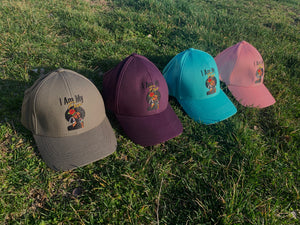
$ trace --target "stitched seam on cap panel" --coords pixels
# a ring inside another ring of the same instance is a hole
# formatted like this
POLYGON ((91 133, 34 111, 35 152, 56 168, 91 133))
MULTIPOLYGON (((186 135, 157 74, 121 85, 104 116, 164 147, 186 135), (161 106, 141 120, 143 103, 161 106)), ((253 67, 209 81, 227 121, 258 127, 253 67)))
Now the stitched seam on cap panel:
POLYGON ((182 62, 182 66, 180 66, 180 70, 179 81, 178 85, 179 99, 181 99, 181 87, 182 77, 183 69, 187 56, 188 55, 190 54, 190 50, 186 50, 189 52, 187 54, 183 54, 183 56, 181 60, 182 62))
MULTIPOLYGON (((148 68, 147 67, 147 71, 146 71, 148 76, 149 76, 152 84, 154 84, 152 79, 152 75, 151 77, 149 70, 148 72, 148 68)), ((151 63, 150 62, 150 64, 151 64, 151 63)), ((147 87, 146 86, 146 88, 147 88, 147 87)))
POLYGON ((231 85, 231 78, 232 76, 231 75, 235 69, 237 63, 239 58, 238 55, 241 50, 240 47, 241 49, 241 41, 239 45, 239 47, 238 45, 236 56, 236 60, 235 60, 233 68, 229 77, 229 84, 226 85, 231 85))
POLYGON ((127 61, 126 61, 121 70, 120 77, 118 80, 117 86, 116 89, 115 103, 116 105, 116 111, 115 113, 119 114, 119 105, 118 101, 119 97, 119 92, 121 85, 122 82, 124 77, 124 72, 127 68, 129 64, 133 59, 134 61, 134 57, 132 56, 131 55, 127 61))
POLYGON ((33 111, 35 123, 34 131, 33 133, 37 134, 37 123, 36 108, 36 99, 39 91, 46 81, 47 81, 53 76, 54 76, 55 73, 57 73, 57 70, 53 72, 48 76, 50 77, 46 77, 41 83, 37 89, 35 94, 34 97, 33 104, 34 108, 33 106, 33 111))
MULTIPOLYGON (((72 96, 73 98, 73 93, 72 93, 68 80, 67 82, 67 78, 66 80, 64 76, 61 76, 63 75, 59 73, 59 74, 63 80, 69 92, 71 98, 72 96)), ((66 71, 67 70, 62 70, 61 73, 62 71, 65 75, 66 71)))
MULTIPOLYGON (((73 92, 72 91, 70 86, 71 86, 68 80, 69 79, 67 79, 61 74, 59 74, 60 76, 63 80, 65 84, 65 86, 66 86, 71 98, 73 98, 75 96, 73 92)), ((72 71, 68 70, 72 75, 72 76, 74 75, 78 76, 77 73, 72 71)), ((60 71, 63 72, 65 74, 67 74, 67 70, 64 69, 60 71)), ((76 132, 73 133, 73 135, 78 134, 79 132, 77 129, 76 132)), ((71 134, 69 133, 65 136, 69 136, 71 134)), ((69 107, 69 104, 68 105, 69 107)))
MULTIPOLYGON (((251 52, 253 58, 257 59, 255 52, 257 52, 259 57, 259 59, 260 57, 263 64, 263 74, 261 78, 262 80, 262 82, 256 84, 254 80, 254 85, 257 86, 259 86, 259 84, 263 83, 265 75, 265 67, 263 58, 259 51, 253 46, 249 44, 250 46, 253 50, 251 52)), ((254 72, 253 70, 254 73, 253 76, 256 77, 257 65, 254 72)))
MULTIPOLYGON (((75 72, 77 76, 81 79, 88 81, 92 86, 95 86, 92 81, 89 80, 89 79, 82 75, 75 72)), ((94 127, 90 129, 89 130, 93 129, 98 126, 105 120, 106 116, 106 115, 105 113, 104 119, 98 124, 94 127)), ((98 89, 93 87, 97 92, 98 94, 98 98, 102 98, 102 97, 98 89)), ((104 113, 105 111, 105 106, 103 106, 104 108, 104 113)))

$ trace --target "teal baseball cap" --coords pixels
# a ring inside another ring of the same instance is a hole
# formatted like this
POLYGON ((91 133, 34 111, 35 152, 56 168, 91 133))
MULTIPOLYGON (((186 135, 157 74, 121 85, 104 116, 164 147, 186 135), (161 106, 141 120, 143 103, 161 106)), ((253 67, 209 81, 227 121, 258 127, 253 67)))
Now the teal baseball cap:
POLYGON ((208 53, 196 49, 190 48, 178 54, 173 58, 171 60, 163 70, 163 75, 167 82, 169 90, 169 95, 174 96, 178 101, 189 116, 196 121, 205 124, 212 124, 229 118, 237 112, 236 108, 220 87, 219 72, 214 58, 208 53))

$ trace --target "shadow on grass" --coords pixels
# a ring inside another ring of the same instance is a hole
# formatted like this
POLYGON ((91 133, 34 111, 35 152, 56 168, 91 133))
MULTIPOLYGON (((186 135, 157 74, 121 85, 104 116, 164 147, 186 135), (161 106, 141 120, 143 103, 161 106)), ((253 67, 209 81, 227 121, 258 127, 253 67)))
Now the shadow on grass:
POLYGON ((266 108, 260 109, 258 115, 258 121, 265 140, 268 144, 270 146, 268 151, 271 156, 276 155, 278 150, 281 150, 285 152, 289 152, 294 150, 299 149, 299 139, 300 141, 299 135, 297 135, 297 128, 291 122, 288 126, 285 120, 279 120, 275 118, 275 114, 276 114, 274 106, 271 106, 266 108))
MULTIPOLYGON (((168 168, 159 169, 160 166, 172 163, 169 175, 166 176, 161 195, 160 219, 170 224, 181 223, 189 219, 194 222, 219 221, 223 211, 223 205, 217 183, 227 178, 220 170, 214 172, 209 169, 210 164, 203 167, 198 162, 208 163, 206 157, 212 157, 213 162, 219 161, 224 164, 228 163, 227 155, 219 151, 212 155, 208 153, 203 155, 200 151, 213 151, 214 147, 208 137, 216 136, 212 139, 218 140, 225 153, 234 147, 235 143, 230 143, 224 140, 229 130, 234 130, 233 124, 229 121, 222 122, 222 126, 218 125, 207 126, 200 124, 191 124, 189 119, 183 122, 185 129, 184 134, 175 141, 171 140, 156 147, 142 148, 122 139, 118 144, 117 154, 86 167, 77 169, 78 175, 82 181, 82 186, 86 203, 90 205, 90 196, 101 206, 102 195, 93 190, 98 190, 99 181, 93 176, 99 174, 112 184, 104 189, 102 194, 109 196, 113 193, 123 194, 122 199, 116 201, 117 206, 130 206, 131 196, 130 187, 139 198, 146 198, 137 207, 143 208, 143 204, 151 204, 155 207, 156 193, 148 193, 156 190, 161 180, 161 173, 167 172, 168 168), (138 172, 142 178, 135 180, 128 179, 125 175, 132 176, 138 176, 138 172), (189 148, 189 142, 201 147, 195 150, 189 148), (192 166, 188 164, 192 156, 195 161, 192 166), (92 174, 88 174, 88 168, 93 169, 92 174), (210 170, 214 174, 209 174, 210 170), (123 155, 127 158, 122 159, 123 155)), ((1 92, 3 104, 1 110, 9 123, 14 121, 16 131, 33 140, 31 133, 22 126, 20 122, 22 102, 24 91, 32 85, 39 75, 34 73, 30 73, 30 79, 26 82, 7 80, 1 80, 1 92)), ((91 79, 101 92, 102 86, 102 77, 98 75, 101 71, 100 67, 113 67, 120 61, 112 59, 99 60, 95 65, 100 65, 99 70, 78 70, 71 68, 66 68, 77 72, 91 79)), ((153 56, 145 56, 162 69, 173 56, 153 56)), ((115 117, 111 112, 106 112, 111 124, 118 134, 127 138, 115 117)), ((174 98, 170 98, 171 104, 181 111, 181 119, 188 117, 174 98)), ((53 201, 59 201, 63 198, 65 202, 72 202, 72 199, 58 196, 52 196, 53 201)), ((232 160, 233 167, 237 167, 237 160, 242 156, 238 156, 232 160)), ((50 67, 44 69, 46 73, 55 69, 50 67)), ((36 147, 34 147, 35 154, 40 157, 36 147)), ((105 196, 107 202, 112 203, 109 197, 105 196)), ((136 211, 130 211, 132 218, 136 211)))
POLYGON ((279 135, 282 130, 282 128, 281 126, 275 118, 275 116, 274 118, 275 112, 273 106, 270 106, 259 110, 258 117, 258 121, 261 128, 265 136, 272 138, 273 138, 279 135), (266 119, 267 118, 269 119, 266 119))
MULTIPOLYGON (((235 128, 231 120, 226 120, 214 125, 205 125, 191 122, 181 106, 173 96, 169 98, 172 107, 177 109, 178 115, 183 121, 185 131, 181 136, 177 138, 178 142, 171 140, 164 143, 158 148, 145 148, 144 150, 156 151, 155 156, 156 162, 149 163, 146 169, 147 182, 149 186, 154 186, 153 189, 160 184, 160 173, 157 167, 162 164, 174 163, 174 167, 170 169, 172 175, 167 177, 162 190, 161 205, 161 215, 162 221, 172 224, 177 224, 188 220, 201 223, 209 221, 215 223, 220 221, 224 210, 224 201, 221 196, 223 194, 219 183, 227 179, 228 175, 222 168, 212 169, 215 164, 230 165, 234 168, 238 168, 243 157, 238 151, 234 152, 235 156, 230 159, 230 155, 233 149, 236 149, 236 140, 227 140, 228 133, 235 132, 235 128), (210 161, 211 165, 205 165, 207 171, 203 170, 198 162, 209 163, 206 161, 210 161), (194 161, 193 169, 187 168, 192 157, 194 161), (190 142, 192 147, 192 145, 199 146, 199 149, 189 149, 190 142), (167 152, 160 152, 166 147, 167 152), (218 146, 223 147, 220 151, 218 146), (200 153, 202 151, 207 153, 200 153)), ((162 71, 167 64, 175 55, 158 56, 156 55, 144 55, 151 61, 162 71)))
POLYGON ((170 182, 164 193, 164 203, 169 209, 166 218, 169 218, 168 223, 175 224, 189 220, 199 223, 210 222, 217 223, 221 221, 225 210, 224 192, 226 192, 229 184, 223 182, 230 177, 236 177, 233 170, 238 169, 244 157, 237 147, 237 143, 233 140, 224 138, 229 136, 228 133, 234 133, 235 129, 231 121, 226 121, 222 122, 223 126, 218 124, 212 125, 195 124, 190 120, 183 126, 193 126, 190 130, 185 130, 184 139, 185 145, 179 144, 172 147, 169 142, 168 153, 176 158, 174 166, 172 173, 177 175, 173 182, 170 182))
MULTIPOLYGON (((29 71, 28 74, 29 79, 26 81, 22 81, 7 79, 0 79, 0 102, 1 100, 0 109, 0 123, 8 123, 10 127, 14 129, 16 133, 22 134, 25 138, 33 142, 33 138, 31 132, 24 127, 21 123, 21 112, 23 99, 25 90, 31 87, 36 80, 42 75, 58 69, 54 67, 34 67, 36 71, 29 71)), ((102 78, 99 74, 99 71, 87 70, 77 70, 73 68, 68 67, 64 67, 65 69, 69 69, 74 71, 90 79, 95 85, 98 88, 102 86, 102 78)), ((109 112, 107 112, 107 116, 112 123, 112 126, 118 130, 120 130, 116 121, 113 115, 109 112)), ((40 155, 37 149, 34 145, 34 150, 36 154, 40 157, 40 155)), ((116 61, 105 61, 109 64, 116 61)))
POLYGON ((168 63, 175 55, 145 55, 146 59, 147 58, 156 65, 157 68, 162 72, 164 68, 168 63))

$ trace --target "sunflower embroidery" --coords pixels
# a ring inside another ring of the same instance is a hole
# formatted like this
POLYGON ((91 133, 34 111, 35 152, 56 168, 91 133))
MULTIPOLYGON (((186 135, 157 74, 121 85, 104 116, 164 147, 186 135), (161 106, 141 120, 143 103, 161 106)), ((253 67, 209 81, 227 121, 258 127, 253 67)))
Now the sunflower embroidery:
POLYGON ((157 81, 156 85, 151 83, 147 85, 149 91, 146 97, 147 102, 149 105, 150 106, 146 109, 149 111, 156 109, 159 109, 159 101, 161 97, 160 93, 158 89, 159 89, 158 84, 158 82, 157 81))
POLYGON ((256 79, 255 82, 256 83, 261 83, 261 82, 263 75, 263 71, 264 73, 262 65, 260 65, 256 72, 257 81, 256 79))
POLYGON ((216 92, 216 85, 217 81, 214 75, 210 76, 209 76, 206 81, 206 87, 210 90, 207 92, 207 96, 208 95, 212 94, 216 92))
POLYGON ((77 129, 85 127, 84 126, 84 122, 83 120, 85 116, 85 111, 82 107, 78 106, 70 105, 65 113, 65 119, 72 125, 68 126, 68 130, 73 130, 77 129))

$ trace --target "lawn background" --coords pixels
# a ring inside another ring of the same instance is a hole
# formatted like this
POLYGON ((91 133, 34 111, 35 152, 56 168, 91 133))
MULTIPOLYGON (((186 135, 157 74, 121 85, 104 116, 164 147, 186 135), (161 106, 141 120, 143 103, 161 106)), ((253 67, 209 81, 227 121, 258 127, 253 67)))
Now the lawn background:
POLYGON ((51 0, 47 1, 31 0, 1 0, 0 5, 0 224, 212 224, 300 224, 299 192, 300 158, 299 148, 300 85, 300 2, 296 0, 256 0, 252 1, 216 0, 205 1, 199 0, 110 0, 51 0), (107 158, 69 172, 55 172, 48 168, 41 158, 32 136, 20 123, 20 112, 24 91, 42 74, 61 67, 76 71, 91 79, 101 91, 103 74, 133 52, 146 56, 162 71, 170 59, 180 52, 191 47, 205 51, 214 56, 226 48, 244 39, 257 48, 265 62, 265 84, 277 101, 273 106, 263 109, 246 108, 240 105, 222 83, 222 88, 239 110, 237 114, 222 122, 208 126, 192 121, 174 98, 170 98, 170 103, 183 124, 184 130, 182 135, 160 145, 144 148, 133 143, 128 139, 111 113, 107 113, 118 139, 118 150, 107 158))

